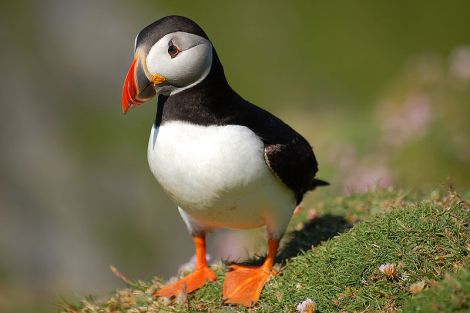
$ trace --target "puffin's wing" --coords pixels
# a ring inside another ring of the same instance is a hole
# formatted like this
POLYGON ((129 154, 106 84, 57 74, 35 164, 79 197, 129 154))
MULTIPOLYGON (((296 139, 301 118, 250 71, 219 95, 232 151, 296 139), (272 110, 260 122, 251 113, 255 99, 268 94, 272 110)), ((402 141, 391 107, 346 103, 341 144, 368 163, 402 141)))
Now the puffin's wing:
POLYGON ((286 185, 295 192, 298 203, 302 200, 304 193, 315 188, 316 186, 327 185, 328 183, 314 178, 318 168, 317 162, 311 146, 302 136, 278 118, 266 111, 249 103, 246 103, 243 121, 264 143, 264 157, 267 165, 274 174, 286 185))
POLYGON ((264 156, 266 163, 273 173, 285 184, 294 191, 298 202, 300 202, 305 192, 314 188, 318 185, 314 177, 318 169, 318 165, 311 147, 304 138, 299 135, 291 138, 288 142, 278 143, 271 143, 265 142, 264 156))

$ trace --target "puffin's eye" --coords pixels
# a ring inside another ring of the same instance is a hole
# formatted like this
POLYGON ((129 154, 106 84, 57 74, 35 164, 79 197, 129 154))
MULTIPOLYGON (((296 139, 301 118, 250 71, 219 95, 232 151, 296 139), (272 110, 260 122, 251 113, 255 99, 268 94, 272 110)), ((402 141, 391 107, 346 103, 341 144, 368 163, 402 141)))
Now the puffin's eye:
POLYGON ((176 57, 179 54, 180 50, 174 45, 172 41, 170 41, 168 45, 169 45, 168 49, 168 53, 171 57, 172 58, 176 57))

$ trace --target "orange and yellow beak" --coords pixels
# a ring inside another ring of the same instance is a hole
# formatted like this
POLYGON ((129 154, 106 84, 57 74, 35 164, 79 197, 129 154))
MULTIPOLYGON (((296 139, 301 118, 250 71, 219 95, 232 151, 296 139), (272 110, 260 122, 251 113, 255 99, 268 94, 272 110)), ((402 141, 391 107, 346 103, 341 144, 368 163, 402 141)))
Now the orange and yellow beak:
POLYGON ((122 94, 122 109, 125 114, 130 109, 147 101, 156 95, 154 84, 162 84, 166 79, 160 75, 154 75, 151 80, 148 79, 143 67, 142 62, 138 56, 136 56, 133 61, 126 76, 123 87, 122 94))

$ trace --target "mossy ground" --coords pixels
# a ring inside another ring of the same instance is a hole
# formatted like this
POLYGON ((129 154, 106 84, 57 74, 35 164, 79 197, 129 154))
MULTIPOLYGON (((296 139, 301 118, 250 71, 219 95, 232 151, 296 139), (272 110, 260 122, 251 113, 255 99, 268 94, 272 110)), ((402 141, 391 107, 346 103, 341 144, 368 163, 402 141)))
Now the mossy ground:
MULTIPOLYGON (((427 196, 396 191, 381 191, 341 198, 318 204, 314 209, 319 215, 308 220, 308 209, 296 216, 278 258, 279 262, 283 264, 279 273, 266 286, 258 303, 251 309, 223 305, 221 298, 221 289, 224 273, 224 264, 217 267, 218 281, 172 303, 152 299, 151 294, 164 283, 159 279, 149 282, 131 282, 128 288, 116 292, 110 299, 99 301, 90 297, 81 301, 79 305, 60 304, 59 312, 287 312, 295 312, 298 304, 308 298, 315 302, 317 312, 470 312, 470 208, 468 202, 452 191, 444 192, 436 190, 427 196), (378 268, 383 264, 391 264, 392 272, 388 277, 378 268), (421 288, 413 289, 417 283, 421 288)), ((259 258, 251 262, 258 263, 259 258)))

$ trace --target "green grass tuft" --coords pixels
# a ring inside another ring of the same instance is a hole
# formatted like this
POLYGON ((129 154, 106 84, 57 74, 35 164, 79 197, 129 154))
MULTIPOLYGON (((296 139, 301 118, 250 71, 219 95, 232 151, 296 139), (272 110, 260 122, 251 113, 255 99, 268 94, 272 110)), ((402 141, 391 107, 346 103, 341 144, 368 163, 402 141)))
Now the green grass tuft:
POLYGON ((441 282, 432 282, 431 287, 427 289, 420 294, 407 300, 403 308, 403 312, 423 312, 430 313, 437 312, 441 313, 450 312, 470 312, 470 268, 467 263, 467 266, 459 270, 453 274, 446 274, 441 282))
POLYGON ((355 311, 380 312, 463 312, 470 309, 470 261, 468 255, 470 251, 470 206, 453 191, 442 197, 437 191, 432 193, 430 198, 422 201, 423 197, 391 191, 382 191, 336 199, 318 205, 315 209, 320 216, 306 223, 302 228, 297 227, 303 215, 299 215, 293 223, 294 230, 290 234, 278 260, 284 264, 280 273, 267 284, 257 305, 251 309, 222 305, 221 290, 224 272, 222 264, 218 267, 219 280, 186 297, 179 299, 179 303, 167 304, 160 300, 153 300, 150 294, 162 285, 160 280, 150 283, 140 282, 131 288, 118 291, 111 299, 103 302, 85 300, 77 307, 63 308, 62 312, 225 312, 295 312, 298 304, 308 298, 314 301, 318 312, 351 312, 355 311), (426 288, 421 292, 413 296, 409 286, 423 280, 426 288), (391 264, 388 276, 379 269, 381 264, 391 264))

